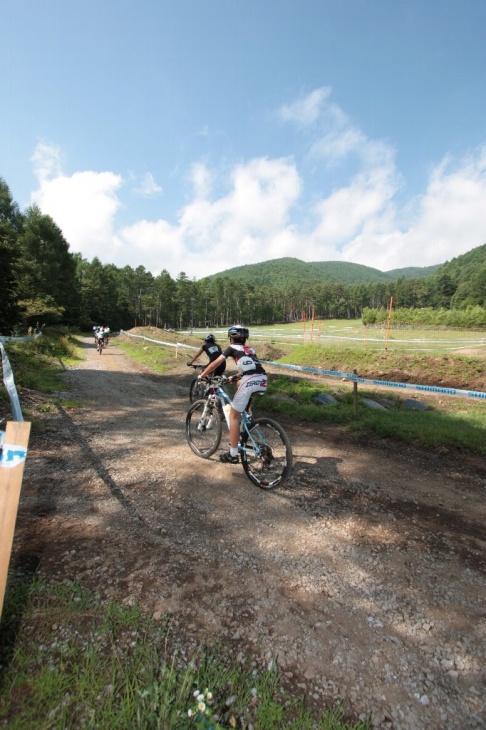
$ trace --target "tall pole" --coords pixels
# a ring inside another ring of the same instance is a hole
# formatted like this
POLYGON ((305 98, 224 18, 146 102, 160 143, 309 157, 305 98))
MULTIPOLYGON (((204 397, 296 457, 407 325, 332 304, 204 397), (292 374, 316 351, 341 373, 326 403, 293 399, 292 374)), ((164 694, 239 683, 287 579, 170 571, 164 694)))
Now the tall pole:
POLYGON ((391 296, 390 299, 388 314, 386 333, 385 344, 385 352, 387 352, 388 348, 388 343, 389 333, 391 325, 392 312, 393 300, 393 296, 391 296))

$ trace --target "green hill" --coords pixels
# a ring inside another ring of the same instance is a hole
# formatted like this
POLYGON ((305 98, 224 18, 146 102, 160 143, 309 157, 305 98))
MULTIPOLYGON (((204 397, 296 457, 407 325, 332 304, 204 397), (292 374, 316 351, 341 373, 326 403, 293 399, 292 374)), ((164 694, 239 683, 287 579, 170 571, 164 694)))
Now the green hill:
POLYGON ((467 281, 476 275, 479 269, 483 269, 486 264, 486 243, 451 260, 442 265, 439 269, 438 274, 450 276, 454 281, 459 282, 467 281))
POLYGON ((401 278, 420 278, 429 276, 439 269, 440 265, 428 267, 412 267, 383 272, 377 269, 354 263, 337 261, 317 262, 304 262, 296 258, 286 257, 264 262, 235 267, 207 277, 203 280, 210 280, 221 277, 250 283, 256 286, 311 286, 325 282, 341 283, 346 285, 357 284, 366 284, 379 281, 386 282, 395 281, 401 278))
POLYGON ((432 275, 438 271, 441 267, 441 264, 425 267, 409 267, 391 270, 385 272, 390 279, 394 281, 403 278, 408 279, 412 279, 424 278, 432 275))

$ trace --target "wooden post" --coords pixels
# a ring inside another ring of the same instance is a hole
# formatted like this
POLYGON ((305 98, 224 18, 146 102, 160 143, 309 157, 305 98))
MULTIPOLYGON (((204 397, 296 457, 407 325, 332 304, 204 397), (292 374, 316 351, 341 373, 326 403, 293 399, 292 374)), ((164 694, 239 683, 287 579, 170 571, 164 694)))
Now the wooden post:
POLYGON ((30 431, 30 423, 23 421, 7 423, 1 462, 0 463, 0 616, 1 616, 6 587, 8 571, 15 527, 26 455, 30 431), (10 461, 13 465, 9 466, 10 461))
MULTIPOLYGON (((358 385, 357 380, 353 380, 353 408, 354 418, 357 419, 358 415, 358 385)), ((356 376, 358 371, 354 368, 353 372, 356 376)))

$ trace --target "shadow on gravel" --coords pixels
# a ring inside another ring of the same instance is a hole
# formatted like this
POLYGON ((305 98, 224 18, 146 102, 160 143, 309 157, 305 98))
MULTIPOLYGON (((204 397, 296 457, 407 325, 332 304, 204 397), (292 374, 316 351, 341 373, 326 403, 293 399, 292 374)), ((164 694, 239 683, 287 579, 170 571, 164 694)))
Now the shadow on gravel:
POLYGON ((110 475, 95 452, 91 448, 87 441, 72 421, 66 411, 58 404, 58 408, 62 419, 67 429, 72 433, 73 439, 86 457, 87 461, 93 468, 106 486, 112 495, 132 518, 137 520, 139 524, 151 533, 155 535, 159 535, 158 530, 154 529, 143 517, 131 501, 110 475))

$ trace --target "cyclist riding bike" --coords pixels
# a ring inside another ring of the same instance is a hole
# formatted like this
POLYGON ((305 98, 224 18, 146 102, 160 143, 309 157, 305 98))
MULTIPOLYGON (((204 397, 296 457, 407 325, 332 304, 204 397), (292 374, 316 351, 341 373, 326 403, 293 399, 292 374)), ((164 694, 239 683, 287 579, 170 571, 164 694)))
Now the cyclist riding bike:
POLYGON ((267 388, 267 376, 265 371, 258 359, 254 349, 246 345, 250 330, 240 325, 235 325, 229 328, 228 333, 230 344, 218 358, 208 364, 199 377, 205 378, 216 370, 228 357, 232 357, 238 371, 239 382, 237 391, 233 399, 230 414, 230 452, 220 455, 220 462, 234 464, 238 463, 238 445, 240 434, 240 428, 241 414, 247 407, 251 397, 255 393, 265 393, 267 388))
MULTIPOLYGON (((194 356, 191 361, 186 364, 191 367, 195 361, 204 353, 208 356, 210 364, 220 357, 222 353, 222 349, 219 344, 217 344, 214 334, 210 333, 205 337, 202 345, 198 352, 194 356)), ((224 373, 226 366, 226 359, 215 369, 214 374, 217 375, 221 375, 224 373)))

